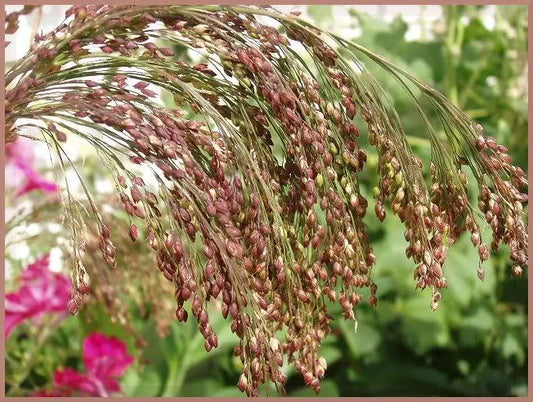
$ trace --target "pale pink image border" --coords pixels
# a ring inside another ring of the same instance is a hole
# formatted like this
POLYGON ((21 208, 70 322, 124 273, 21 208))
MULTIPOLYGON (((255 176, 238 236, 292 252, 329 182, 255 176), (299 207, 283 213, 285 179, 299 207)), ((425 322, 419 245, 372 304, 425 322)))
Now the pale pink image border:
MULTIPOLYGON (((523 1, 437 1, 433 2, 421 1, 357 1, 335 0, 331 2, 310 0, 303 2, 273 0, 269 1, 226 1, 218 1, 216 4, 225 5, 253 4, 272 5, 298 5, 323 4, 350 5, 354 4, 375 5, 385 4, 390 5, 461 5, 466 4, 489 5, 530 5, 533 0, 523 1)), ((400 401, 423 400, 451 400, 455 401, 468 400, 509 400, 518 401, 531 399, 527 397, 508 397, 500 398, 472 397, 466 398, 462 397, 450 398, 437 397, 433 398, 423 397, 419 398, 407 397, 382 397, 378 398, 358 397, 328 398, 324 397, 325 400, 370 400, 374 401, 395 400, 400 401)), ((215 2, 198 0, 187 2, 173 2, 142 0, 131 0, 127 1, 92 1, 91 4, 151 4, 155 5, 176 4, 211 4, 215 2)), ((82 0, 60 1, 50 0, 46 1, 8 1, 8 5, 56 5, 87 4, 87 1, 82 0)), ((0 85, 2 89, 2 110, 0 114, 2 133, 0 137, 1 147, 5 150, 5 109, 4 105, 5 93, 5 74, 1 74, 0 85)), ((0 357, 4 364, 0 365, 0 383, 5 385, 5 331, 0 330, 0 357)), ((3 49, 5 49, 5 8, 2 7, 1 11, 2 22, 0 26, 2 33, 1 37, 3 49)), ((162 398, 140 398, 114 397, 109 400, 125 401, 129 400, 142 401, 156 401, 162 398)), ((528 132, 528 171, 532 170, 533 159, 529 151, 529 143, 531 139, 533 129, 529 125, 528 132)), ((530 362, 531 358, 531 349, 528 347, 528 395, 532 395, 530 389, 532 377, 530 362)), ((1 237, 5 240, 5 209, 3 207, 0 212, 0 219, 2 223, 1 237)), ((2 311, 5 311, 5 283, 2 279, 0 288, 2 304, 2 311)), ((528 97, 530 117, 533 110, 533 94, 530 86, 529 88, 528 97)), ((5 271, 5 241, 1 248, 2 258, 1 271, 3 276, 5 271)), ((202 400, 210 399, 237 400, 236 398, 169 398, 173 399, 202 400)), ((30 397, 19 398, 15 397, 8 400, 33 401, 42 400, 42 398, 30 397)), ((528 306, 530 310, 532 306, 531 291, 532 282, 528 282, 528 306)), ((533 335, 529 320, 528 321, 528 346, 533 335)), ((73 398, 54 398, 74 401, 92 399, 88 398, 75 397, 73 398)), ((5 193, 5 178, 3 173, 0 177, 2 192, 5 193)), ((5 151, 0 153, 0 161, 5 167, 5 151)), ((5 52, 2 50, 0 63, 5 67, 5 52)), ((1 386, 0 393, 2 400, 5 395, 5 386, 1 386)), ((532 22, 533 16, 528 7, 528 23, 532 22)), ((532 234, 531 218, 528 223, 530 238, 532 234)), ((533 34, 528 29, 529 44, 533 38, 533 34)), ((4 315, 3 312, 0 316, 0 323, 4 324, 4 315)), ((286 400, 303 400, 300 398, 282 398, 286 400)), ((532 56, 531 52, 528 52, 529 61, 531 65, 532 56)), ((529 69, 529 75, 530 83, 533 72, 529 69)), ((527 253, 531 256, 531 244, 527 253)), ((261 400, 278 398, 257 398, 261 400)))

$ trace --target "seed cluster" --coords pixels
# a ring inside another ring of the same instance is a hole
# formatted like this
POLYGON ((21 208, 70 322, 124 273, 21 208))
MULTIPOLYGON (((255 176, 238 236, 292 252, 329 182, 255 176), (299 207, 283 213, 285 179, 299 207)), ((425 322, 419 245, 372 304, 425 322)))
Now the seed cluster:
MULTIPOLYGON (((130 252, 132 247, 129 234, 122 234, 116 232, 112 234, 114 246, 117 250, 117 264, 128 269, 110 269, 101 261, 99 245, 100 237, 94 235, 89 238, 83 259, 83 263, 87 273, 86 280, 74 289, 76 304, 74 314, 83 306, 84 318, 90 321, 100 314, 102 306, 110 318, 111 322, 118 323, 130 334, 134 337, 139 345, 145 344, 138 331, 132 324, 131 307, 131 302, 135 303, 141 317, 149 316, 156 322, 156 330, 160 336, 169 336, 171 318, 176 305, 168 295, 172 290, 172 285, 161 275, 153 275, 154 255, 149 252, 148 245, 141 243, 135 245, 135 253, 130 252)), ((121 227, 125 223, 119 218, 106 216, 106 221, 113 227, 121 227)))
MULTIPOLYGON (((39 118, 47 123, 47 130, 60 142, 67 140, 65 130, 80 135, 114 161, 119 148, 132 163, 153 168, 160 185, 155 190, 127 168, 115 162, 115 179, 119 200, 131 220, 128 235, 134 243, 140 239, 139 222, 144 222, 148 246, 154 250, 160 274, 175 286, 176 320, 186 322, 191 313, 198 322, 208 352, 219 345, 206 308, 214 300, 240 340, 233 353, 244 363, 238 387, 249 396, 258 396, 260 384, 271 380, 281 392, 287 379, 281 368, 287 359, 301 374, 306 385, 318 392, 328 364, 320 354, 320 345, 331 330, 328 303, 339 303, 346 319, 354 319, 354 309, 363 299, 362 288, 368 288, 370 305, 377 305, 377 286, 370 276, 376 258, 370 245, 365 217, 369 204, 359 187, 358 174, 366 167, 367 153, 360 140, 359 116, 368 128, 368 142, 378 154, 374 212, 380 221, 385 220, 387 207, 405 224, 406 254, 416 265, 414 273, 418 288, 433 288, 432 309, 436 309, 441 298, 440 289, 448 285, 443 268, 448 249, 465 229, 471 233, 472 242, 479 250, 481 264, 490 255, 468 199, 466 174, 460 168, 467 163, 480 177, 479 207, 493 231, 493 250, 502 242, 510 246, 515 275, 527 264, 527 235, 521 207, 526 198, 519 189, 528 185, 523 171, 511 165, 506 149, 471 125, 461 136, 471 153, 457 162, 444 144, 434 143, 440 156, 430 164, 431 185, 425 183, 422 160, 412 154, 399 124, 372 85, 368 75, 358 73, 318 32, 301 23, 294 15, 284 16, 269 9, 240 7, 219 12, 200 7, 74 6, 66 13, 71 20, 37 41, 37 45, 13 74, 35 64, 6 95, 8 116, 39 118), (195 65, 175 59, 171 44, 203 52, 205 62, 195 65), (284 25, 288 35, 257 21, 254 15, 265 13, 284 25), (311 69, 291 48, 298 41, 313 59, 311 69), (173 107, 163 107, 153 101, 160 90, 172 95, 173 107), (32 96, 46 101, 46 107, 32 108, 32 96), (80 131, 77 125, 99 130, 96 135, 80 131), (75 62, 70 65, 58 62, 67 58, 75 62), (154 39, 169 43, 161 48, 154 39)), ((109 227, 101 221, 99 242, 104 259, 113 269, 118 265, 109 227)))
MULTIPOLYGON (((515 275, 522 275, 522 267, 527 266, 528 259, 527 254, 528 236, 523 217, 523 203, 527 202, 527 194, 521 192, 520 189, 527 189, 528 183, 522 168, 511 165, 511 159, 505 146, 497 144, 494 138, 483 135, 482 128, 475 126, 480 134, 474 144, 479 151, 482 160, 492 181, 492 186, 481 183, 478 201, 479 208, 484 214, 485 219, 492 229, 493 237, 491 249, 496 251, 502 242, 510 247, 510 258, 515 262, 512 270, 515 275)), ((488 259, 488 251, 484 246, 483 251, 480 247, 480 257, 482 261, 488 259)))

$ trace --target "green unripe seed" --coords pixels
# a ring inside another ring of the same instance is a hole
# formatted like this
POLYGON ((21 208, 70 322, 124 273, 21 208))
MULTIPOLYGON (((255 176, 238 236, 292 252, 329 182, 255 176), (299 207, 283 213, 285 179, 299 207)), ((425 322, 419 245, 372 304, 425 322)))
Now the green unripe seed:
POLYGON ((251 88, 251 82, 247 77, 239 79, 240 86, 241 85, 246 88, 251 88))
POLYGON ((323 174, 318 174, 316 177, 316 184, 318 187, 322 187, 324 183, 324 179, 322 175, 323 174))
POLYGON ((347 180, 345 176, 344 175, 341 179, 340 183, 343 188, 345 188, 347 184, 347 180))
POLYGON ((403 181, 403 174, 400 172, 399 172, 394 176, 394 180, 397 185, 400 185, 403 181))

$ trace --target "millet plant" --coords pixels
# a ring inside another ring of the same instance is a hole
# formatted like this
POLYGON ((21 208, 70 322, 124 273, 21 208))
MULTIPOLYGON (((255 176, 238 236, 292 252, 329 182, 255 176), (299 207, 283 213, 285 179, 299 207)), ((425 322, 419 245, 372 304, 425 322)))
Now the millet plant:
MULTIPOLYGON (((94 148, 116 184, 117 198, 132 221, 129 232, 132 242, 145 240, 156 256, 158 272, 148 266, 127 276, 147 285, 156 274, 167 279, 175 289, 177 321, 186 321, 191 313, 198 322, 207 352, 219 345, 205 306, 212 300, 240 340, 233 350, 244 365, 237 387, 250 396, 258 395, 260 384, 271 381, 281 393, 287 378, 280 369, 286 361, 298 370, 309 387, 318 392, 328 363, 320 355, 320 345, 331 330, 327 304, 338 302, 346 319, 354 319, 354 308, 363 301, 362 288, 369 288, 368 304, 377 305, 377 287, 371 276, 376 261, 365 222, 368 204, 357 179, 365 167, 367 152, 360 144, 361 124, 366 124, 369 143, 378 154, 374 213, 383 222, 387 206, 405 224, 406 254, 413 261, 415 286, 432 292, 431 310, 437 308, 447 281, 444 273, 447 250, 466 231, 479 252, 478 277, 484 279, 483 263, 502 243, 508 246, 515 276, 527 265, 528 240, 522 204, 527 201, 527 180, 521 168, 512 165, 507 150, 440 93, 359 44, 320 30, 293 14, 282 14, 270 7, 234 6, 85 6, 70 7, 63 23, 47 35, 38 35, 28 54, 6 72, 6 142, 14 141, 25 127, 37 128, 63 168, 73 165, 63 145, 69 136, 79 136, 94 148), (411 94, 431 146, 431 161, 424 162, 413 153, 391 100, 362 64, 362 57, 386 70, 411 94), (200 53, 206 62, 193 66, 175 56, 177 46, 200 53), (155 190, 129 167, 138 165, 151 170, 160 185, 155 190), (433 126, 414 93, 421 93, 441 123, 433 126), (478 183, 477 207, 469 202, 467 171, 478 183), (486 224, 493 230, 490 244, 480 233, 486 224), (156 99, 165 93, 171 100, 165 107, 156 99)), ((105 299, 112 308, 113 275, 90 275, 82 260, 90 239, 84 216, 65 181, 64 211, 71 229, 73 293, 68 309, 74 314, 92 297, 105 299)), ((113 225, 103 220, 97 204, 84 186, 93 217, 98 225, 97 241, 109 272, 128 269, 117 265, 113 225)), ((8 15, 6 32, 16 31, 18 12, 8 15)))

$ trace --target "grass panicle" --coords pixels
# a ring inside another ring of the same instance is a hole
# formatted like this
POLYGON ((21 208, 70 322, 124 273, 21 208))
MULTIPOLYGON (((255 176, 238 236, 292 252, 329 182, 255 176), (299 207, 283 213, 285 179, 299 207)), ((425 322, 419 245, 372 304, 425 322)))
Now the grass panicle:
MULTIPOLYGON (((377 287, 371 276, 376 261, 365 221, 369 203, 359 185, 358 176, 367 166, 367 152, 359 135, 365 124, 369 143, 378 153, 374 212, 380 221, 386 219, 388 207, 405 225, 406 255, 413 260, 416 285, 433 291, 431 309, 436 309, 447 284, 444 266, 448 249, 465 230, 479 251, 479 278, 484 279, 483 262, 503 243, 509 247, 515 276, 527 265, 527 234, 522 203, 526 202, 527 180, 523 171, 512 165, 506 148, 484 134, 483 129, 437 91, 357 43, 320 30, 293 14, 282 14, 269 7, 235 6, 85 6, 70 7, 63 23, 47 35, 38 35, 29 53, 6 73, 6 141, 15 140, 23 118, 39 129, 66 168, 70 163, 61 144, 77 135, 97 150, 103 164, 111 169, 118 199, 131 220, 128 235, 135 242, 146 241, 156 256, 158 272, 175 287, 176 319, 185 322, 191 313, 198 322, 207 352, 219 345, 205 306, 214 299, 240 340, 234 351, 244 364, 238 387, 248 395, 258 395, 260 384, 271 380, 281 393, 287 378, 281 369, 286 359, 300 372, 307 386, 318 392, 327 364, 318 349, 330 330, 329 302, 339 303, 346 319, 354 319, 354 309, 363 299, 362 288, 369 288, 368 304, 377 305, 377 287), (425 164, 412 150, 390 99, 361 61, 366 58, 391 74, 412 96, 431 145, 431 163, 425 164), (420 91, 440 118, 441 127, 433 127, 415 96, 420 91), (151 189, 131 168, 137 164, 153 171, 160 186, 151 189), (200 53, 205 61, 194 66, 173 55, 177 47, 200 53), (467 173, 470 169, 479 187, 478 206, 469 203, 467 173), (483 224, 490 225, 494 237, 489 247, 480 232, 483 224), (156 100, 161 92, 170 96, 171 105, 163 106, 156 100)), ((83 265, 81 251, 74 253, 74 277, 77 289, 69 306, 76 313, 88 293, 105 296, 91 280, 83 265)), ((90 201, 99 226, 98 244, 109 269, 119 271, 112 227, 100 217, 97 201, 90 201)), ((65 200, 75 239, 82 237, 76 205, 68 196, 65 200)), ((16 14, 7 17, 10 30, 16 29, 16 14)), ((137 274, 151 275, 147 268, 137 274)), ((107 277, 101 272, 93 280, 107 277)))

